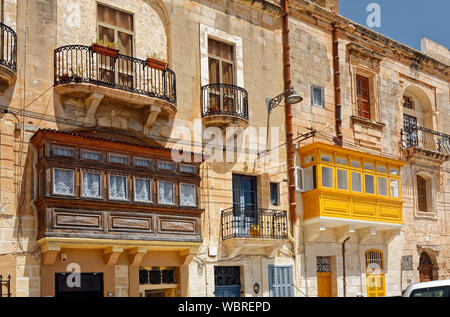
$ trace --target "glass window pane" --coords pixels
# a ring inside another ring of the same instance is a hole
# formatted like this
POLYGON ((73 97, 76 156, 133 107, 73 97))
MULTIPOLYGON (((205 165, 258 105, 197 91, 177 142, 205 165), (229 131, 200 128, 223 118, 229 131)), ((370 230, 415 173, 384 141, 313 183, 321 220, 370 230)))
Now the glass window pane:
POLYGON ((304 164, 308 164, 314 162, 314 155, 308 155, 310 156, 306 156, 304 159, 304 164))
POLYGON ((337 172, 337 183, 338 189, 345 190, 349 189, 348 188, 347 181, 347 172, 346 170, 342 170, 338 169, 337 172))
POLYGON ((390 182, 390 196, 396 198, 400 197, 399 196, 399 181, 394 179, 391 179, 390 182))
POLYGON ((322 167, 322 186, 324 187, 333 188, 333 183, 332 168, 326 167, 322 167))
POLYGON ((151 182, 149 179, 145 179, 135 178, 135 200, 138 201, 146 202, 150 202, 152 201, 151 194, 151 182))
POLYGON ((375 176, 366 174, 364 175, 365 181, 365 192, 370 194, 374 194, 375 193, 374 182, 374 177, 375 176))
POLYGON ((111 163, 126 164, 127 164, 127 158, 126 156, 116 155, 111 155, 109 156, 109 160, 111 163))
POLYGON ((162 162, 158 162, 158 167, 159 169, 168 170, 173 170, 174 168, 174 167, 173 163, 162 162))
POLYGON ((196 206, 195 191, 195 185, 193 184, 180 184, 180 205, 187 206, 196 206))
POLYGON ((180 172, 187 173, 189 173, 194 174, 195 172, 195 168, 194 166, 186 165, 180 165, 180 172))
POLYGON ((363 191, 362 190, 361 181, 361 175, 360 173, 352 172, 351 175, 352 187, 352 191, 359 192, 363 191))
POLYGON ((119 48, 121 54, 129 56, 132 56, 133 54, 132 43, 132 36, 128 34, 122 32, 118 32, 118 50, 119 48))
POLYGON ((369 163, 365 162, 364 165, 364 169, 365 169, 369 170, 374 171, 374 165, 373 163, 369 163))
POLYGON ((151 161, 146 159, 141 159, 135 158, 134 163, 135 161, 135 166, 142 167, 150 168, 151 166, 151 161))
POLYGON ((101 175, 98 173, 87 172, 83 172, 83 176, 82 195, 85 197, 90 197, 97 198, 101 197, 101 175))
POLYGON ((399 169, 395 168, 390 168, 390 174, 393 175, 399 175, 399 169))
POLYGON ((345 165, 349 164, 347 162, 347 159, 345 158, 340 157, 336 157, 336 163, 338 164, 345 165))
POLYGON ((127 198, 127 177, 125 176, 114 175, 110 175, 109 192, 109 198, 112 199, 126 200, 127 198))
POLYGON ((296 170, 296 175, 295 173, 296 179, 296 189, 301 190, 303 190, 303 171, 302 169, 297 167, 296 170))
POLYGON ((276 183, 270 183, 270 195, 271 205, 273 206, 277 206, 278 204, 278 184, 276 183))
POLYGON ((312 89, 312 104, 314 105, 323 106, 322 93, 322 88, 313 86, 312 89))
POLYGON ((74 193, 74 174, 73 170, 58 169, 54 169, 54 177, 53 192, 54 194, 67 195, 73 195, 74 193))
POLYGON ((74 155, 74 150, 69 148, 57 147, 53 147, 53 154, 55 155, 64 156, 73 157, 74 155))
POLYGON ((225 62, 222 62, 222 78, 221 83, 228 84, 233 84, 233 65, 225 62))
POLYGON ((351 160, 350 165, 353 167, 357 168, 361 168, 361 162, 356 160, 351 160))
POLYGON ((174 202, 174 184, 170 182, 167 182, 161 181, 159 182, 158 183, 158 202, 164 204, 173 204, 174 202))
POLYGON ((378 177, 378 194, 383 196, 387 196, 388 195, 387 182, 387 178, 383 177, 378 177))
POLYGON ((321 154, 321 160, 327 162, 331 162, 332 164, 333 160, 333 157, 331 155, 325 154, 321 154))
POLYGON ((387 173, 387 167, 383 165, 377 165, 377 171, 380 173, 387 173))
POLYGON ((98 152, 82 151, 81 154, 82 159, 87 160, 91 160, 100 161, 102 158, 102 154, 98 152))
POLYGON ((99 34, 99 40, 106 42, 115 42, 114 34, 114 30, 113 29, 101 26, 98 26, 99 34))

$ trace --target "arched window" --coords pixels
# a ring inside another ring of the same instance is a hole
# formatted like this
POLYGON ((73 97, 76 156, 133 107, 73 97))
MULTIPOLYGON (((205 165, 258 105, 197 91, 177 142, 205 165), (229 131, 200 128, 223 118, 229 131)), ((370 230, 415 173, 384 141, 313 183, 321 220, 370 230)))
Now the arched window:
POLYGON ((428 211, 427 204, 427 191, 426 180, 422 177, 418 175, 417 176, 417 182, 418 210, 422 212, 426 212, 428 211))
POLYGON ((424 251, 423 251, 420 256, 420 258, 419 262, 420 266, 425 265, 432 265, 431 259, 430 258, 428 254, 424 251))
POLYGON ((383 258, 383 254, 381 251, 377 250, 367 250, 365 253, 366 272, 372 272, 376 270, 383 270, 384 268, 383 258))

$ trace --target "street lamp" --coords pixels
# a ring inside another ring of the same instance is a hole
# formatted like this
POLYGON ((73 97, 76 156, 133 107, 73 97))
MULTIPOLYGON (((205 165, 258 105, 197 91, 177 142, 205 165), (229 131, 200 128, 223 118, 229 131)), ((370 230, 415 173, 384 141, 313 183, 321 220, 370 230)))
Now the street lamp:
POLYGON ((273 98, 272 99, 268 98, 265 99, 269 114, 275 107, 276 107, 280 104, 284 97, 287 104, 296 104, 300 103, 303 99, 301 96, 300 97, 292 87, 281 94, 273 98))
MULTIPOLYGON (((268 98, 265 99, 267 108, 268 109, 267 120, 266 143, 266 148, 265 153, 269 152, 268 151, 269 130, 270 122, 270 117, 271 111, 279 105, 283 99, 284 97, 287 104, 296 104, 300 103, 303 99, 300 95, 298 95, 296 91, 291 87, 291 88, 287 90, 281 94, 273 98, 272 99, 268 98)), ((257 155, 264 153, 262 152, 257 155)))

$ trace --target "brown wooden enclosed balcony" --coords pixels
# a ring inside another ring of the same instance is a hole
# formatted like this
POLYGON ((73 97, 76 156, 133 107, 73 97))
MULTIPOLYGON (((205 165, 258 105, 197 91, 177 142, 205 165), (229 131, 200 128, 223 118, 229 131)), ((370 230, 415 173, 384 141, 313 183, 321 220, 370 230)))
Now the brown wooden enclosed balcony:
POLYGON ((85 100, 88 122, 92 120, 98 106, 101 102, 122 107, 130 108, 134 110, 142 111, 144 118, 144 131, 149 128, 159 114, 171 118, 176 112, 176 77, 174 72, 168 68, 158 68, 147 61, 116 53, 115 57, 95 50, 93 46, 75 45, 67 45, 56 49, 54 53, 54 78, 55 92, 60 95, 73 97, 85 100))
POLYGON ((6 90, 11 86, 15 84, 17 78, 16 74, 17 68, 17 37, 15 32, 11 28, 4 24, 0 22, 0 92, 4 92, 6 90))
POLYGON ((237 206, 223 210, 221 215, 222 219, 222 242, 228 253, 237 254, 246 248, 246 252, 252 252, 262 248, 265 253, 271 253, 277 250, 288 238, 288 227, 287 212, 282 210, 246 208, 245 206, 237 206))
POLYGON ((402 140, 402 147, 408 159, 415 159, 419 158, 440 162, 446 162, 450 157, 450 135, 435 131, 416 125, 410 125, 405 127, 401 130, 402 140))
POLYGON ((246 126, 248 123, 248 94, 246 90, 234 85, 217 83, 203 86, 202 89, 202 115, 205 125, 224 127, 233 125, 242 126, 246 126))

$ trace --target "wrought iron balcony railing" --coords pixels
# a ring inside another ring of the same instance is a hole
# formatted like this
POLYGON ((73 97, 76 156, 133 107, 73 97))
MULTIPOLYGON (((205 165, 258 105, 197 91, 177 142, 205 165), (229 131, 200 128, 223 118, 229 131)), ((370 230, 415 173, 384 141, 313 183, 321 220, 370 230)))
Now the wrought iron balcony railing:
POLYGON ((406 149, 414 147, 423 150, 436 152, 447 155, 450 155, 450 135, 434 131, 420 126, 414 125, 406 126, 401 130, 402 140, 402 148, 406 149))
POLYGON ((287 226, 287 212, 279 210, 247 208, 243 206, 236 206, 222 211, 222 239, 225 240, 235 238, 258 238, 281 239, 287 239, 288 235, 287 226))
POLYGON ((61 84, 73 82, 94 84, 157 98, 176 104, 176 77, 174 72, 167 68, 160 70, 149 67, 146 61, 120 54, 115 58, 97 53, 92 50, 91 46, 77 45, 68 45, 56 49, 54 53, 54 61, 55 65, 54 80, 55 86, 61 84))
POLYGON ((17 71, 17 37, 15 31, 6 25, 0 22, 0 64, 5 66, 15 72, 17 71))
POLYGON ((202 88, 202 116, 205 117, 213 115, 227 115, 241 118, 248 121, 248 94, 245 89, 234 85, 217 83, 203 86, 202 88))

